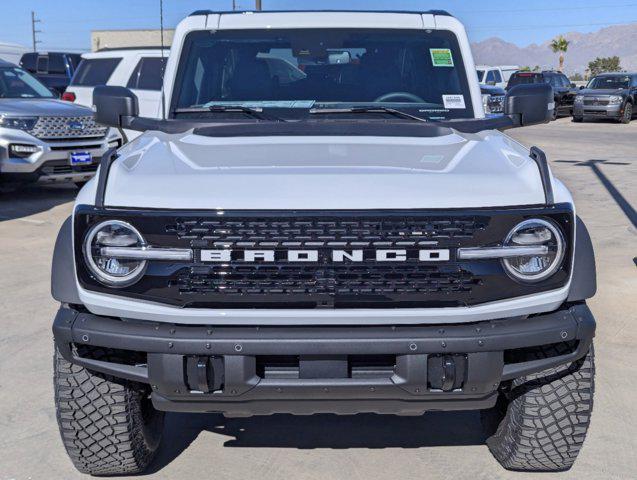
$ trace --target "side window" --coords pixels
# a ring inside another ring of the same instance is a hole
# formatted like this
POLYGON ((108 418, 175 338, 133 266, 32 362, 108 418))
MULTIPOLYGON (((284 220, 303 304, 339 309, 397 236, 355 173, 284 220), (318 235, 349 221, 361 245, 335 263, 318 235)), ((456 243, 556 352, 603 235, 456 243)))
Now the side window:
POLYGON ((49 64, 49 60, 48 56, 39 56, 37 60, 37 73, 48 73, 49 64))
POLYGON ((496 70, 494 72, 493 70, 494 78, 496 83, 501 83, 503 80, 500 71, 496 70))
POLYGON ((132 74, 127 84, 127 87, 133 89, 160 91, 162 87, 165 64, 166 59, 159 57, 144 57, 139 61, 132 74))
POLYGON ((48 72, 52 74, 66 74, 66 63, 64 55, 60 54, 49 54, 49 59, 48 72))
POLYGON ((37 65, 37 60, 38 56, 37 53, 28 53, 23 55, 21 59, 20 64, 24 69, 32 73, 36 71, 37 65))
POLYGON ((119 58, 105 58, 83 59, 73 77, 70 85, 81 86, 87 86, 91 87, 101 85, 105 85, 120 62, 122 58, 118 57, 119 58))
POLYGON ((496 77, 493 70, 489 70, 487 74, 486 80, 487 84, 489 82, 496 82, 496 77))

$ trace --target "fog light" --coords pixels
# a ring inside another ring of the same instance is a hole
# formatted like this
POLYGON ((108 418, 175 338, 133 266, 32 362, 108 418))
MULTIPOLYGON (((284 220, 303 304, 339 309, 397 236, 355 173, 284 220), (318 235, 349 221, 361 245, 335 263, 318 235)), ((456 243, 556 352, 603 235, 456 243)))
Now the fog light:
POLYGON ((91 229, 86 237, 84 245, 84 257, 91 273, 103 284, 115 287, 123 287, 131 285, 141 278, 145 270, 147 262, 145 260, 125 259, 104 255, 103 249, 107 247, 145 247, 145 242, 141 234, 131 225, 123 221, 111 220, 99 224, 91 229))
POLYGON ((505 241, 504 246, 513 247, 547 246, 546 254, 507 258, 502 260, 504 267, 511 276, 518 280, 529 282, 535 282, 543 280, 557 272, 561 265, 564 257, 564 240, 559 228, 546 220, 536 219, 531 219, 518 224, 509 234, 505 241))

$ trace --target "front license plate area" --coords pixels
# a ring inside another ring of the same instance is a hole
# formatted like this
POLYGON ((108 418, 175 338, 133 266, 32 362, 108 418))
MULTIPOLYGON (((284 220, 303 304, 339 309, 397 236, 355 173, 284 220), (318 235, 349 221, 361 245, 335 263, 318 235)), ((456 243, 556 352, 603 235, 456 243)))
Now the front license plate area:
POLYGON ((71 152, 69 155, 69 161, 71 166, 80 165, 85 165, 93 163, 92 155, 88 152, 71 152))

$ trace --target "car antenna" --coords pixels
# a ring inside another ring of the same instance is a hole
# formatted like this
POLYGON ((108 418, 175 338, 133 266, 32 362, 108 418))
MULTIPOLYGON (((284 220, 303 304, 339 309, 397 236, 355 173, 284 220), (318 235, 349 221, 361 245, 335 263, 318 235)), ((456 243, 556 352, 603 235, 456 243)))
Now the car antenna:
POLYGON ((161 97, 162 119, 166 120, 165 94, 165 91, 163 81, 163 76, 165 72, 166 64, 165 66, 164 39, 164 33, 163 10, 163 0, 159 0, 160 12, 160 37, 161 49, 162 81, 161 97))

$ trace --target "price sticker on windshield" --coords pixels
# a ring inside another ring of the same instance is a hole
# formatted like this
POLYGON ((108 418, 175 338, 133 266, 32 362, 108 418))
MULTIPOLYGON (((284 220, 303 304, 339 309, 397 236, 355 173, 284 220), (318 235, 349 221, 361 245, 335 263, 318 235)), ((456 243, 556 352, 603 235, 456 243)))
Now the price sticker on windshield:
POLYGON ((454 67, 454 63, 452 53, 450 49, 430 49, 430 51, 433 67, 454 67))
POLYGON ((460 95, 456 94, 457 95, 443 95, 443 104, 446 109, 465 109, 466 107, 465 102, 464 95, 460 95))

